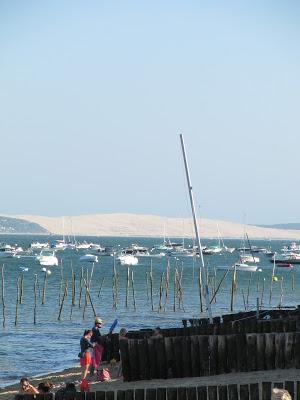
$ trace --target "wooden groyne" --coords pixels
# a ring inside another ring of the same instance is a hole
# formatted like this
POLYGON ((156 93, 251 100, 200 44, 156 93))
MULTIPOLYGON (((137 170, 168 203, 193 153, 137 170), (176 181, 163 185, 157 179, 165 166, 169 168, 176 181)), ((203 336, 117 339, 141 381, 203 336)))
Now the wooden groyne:
POLYGON ((132 339, 120 342, 121 357, 124 380, 130 381, 206 376, 235 372, 246 372, 262 370, 293 368, 300 368, 300 332, 261 333, 220 335, 203 335, 168 337, 160 339, 132 339))
MULTIPOLYGON (((174 337, 182 337, 202 335, 210 336, 215 335, 225 335, 253 333, 283 333, 300 332, 300 308, 290 310, 267 310, 261 311, 257 319, 257 312, 247 312, 224 315, 221 317, 214 317, 214 324, 209 324, 209 320, 205 318, 199 319, 195 319, 183 320, 183 327, 176 328, 160 329, 164 338, 174 337), (259 319, 267 316, 271 319, 259 319), (186 326, 189 322, 190 326, 186 326)), ((112 334, 107 344, 103 360, 108 361, 113 358, 119 361, 119 343, 118 334, 112 334)), ((152 329, 142 329, 138 331, 129 331, 127 335, 129 339, 141 340, 150 338, 152 334, 152 329)))
MULTIPOLYGON (((244 384, 217 385, 213 386, 184 386, 164 387, 138 388, 123 390, 118 390, 100 391, 84 393, 78 392, 62 396, 58 392, 55 396, 55 400, 271 400, 271 392, 274 387, 286 389, 291 395, 293 400, 300 400, 300 381, 271 382, 267 382, 244 384)), ((44 395, 16 395, 14 400, 54 400, 54 394, 49 393, 44 395)))

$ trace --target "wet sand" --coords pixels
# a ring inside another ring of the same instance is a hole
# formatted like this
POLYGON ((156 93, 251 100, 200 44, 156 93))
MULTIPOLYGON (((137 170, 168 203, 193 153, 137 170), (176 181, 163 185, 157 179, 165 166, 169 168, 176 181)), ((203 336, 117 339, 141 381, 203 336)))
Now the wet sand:
MULTIPOLYGON (((275 370, 262 371, 239 373, 232 373, 220 375, 199 377, 183 378, 177 379, 140 381, 132 382, 123 382, 122 377, 117 377, 118 365, 113 366, 109 366, 111 377, 111 381, 107 382, 97 382, 94 378, 90 378, 90 391, 113 390, 124 390, 132 388, 176 387, 181 386, 221 385, 232 384, 242 384, 264 382, 282 382, 286 380, 290 380, 295 381, 299 380, 299 370, 295 369, 275 370)), ((80 376, 81 372, 79 367, 73 367, 65 370, 61 372, 53 373, 30 379, 30 382, 37 387, 40 382, 47 381, 51 381, 54 385, 54 392, 64 386, 66 382, 75 382, 78 391, 79 389, 80 376)), ((13 399, 15 394, 18 392, 19 385, 15 384, 0 390, 0 400, 4 400, 13 399)))

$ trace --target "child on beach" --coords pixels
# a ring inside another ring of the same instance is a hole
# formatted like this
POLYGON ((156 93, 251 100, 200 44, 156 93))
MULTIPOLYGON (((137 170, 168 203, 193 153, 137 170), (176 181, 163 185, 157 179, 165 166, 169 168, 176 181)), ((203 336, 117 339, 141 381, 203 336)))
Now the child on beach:
POLYGON ((37 394, 40 392, 32 385, 31 385, 28 379, 29 378, 23 377, 20 381, 20 393, 31 394, 37 394))
POLYGON ((93 348, 93 344, 90 341, 90 340, 92 336, 92 330, 85 330, 83 336, 80 340, 80 349, 81 347, 80 356, 80 365, 82 368, 82 376, 80 388, 81 391, 88 391, 89 389, 88 383, 86 378, 92 361, 90 351, 91 348, 93 348))

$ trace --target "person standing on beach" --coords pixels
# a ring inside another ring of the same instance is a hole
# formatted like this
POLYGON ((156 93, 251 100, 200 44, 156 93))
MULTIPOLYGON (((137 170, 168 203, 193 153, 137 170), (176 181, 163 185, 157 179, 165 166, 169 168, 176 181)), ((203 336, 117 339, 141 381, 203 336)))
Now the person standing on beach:
POLYGON ((93 344, 90 342, 92 335, 92 330, 85 330, 83 336, 80 340, 80 365, 82 368, 82 376, 80 388, 81 391, 88 391, 89 389, 88 383, 87 380, 87 376, 91 363, 92 359, 91 358, 90 349, 93 348, 93 344))
POLYGON ((93 328, 92 331, 91 343, 94 344, 93 352, 92 365, 92 366, 94 370, 98 370, 100 367, 101 362, 104 348, 104 341, 105 339, 101 334, 100 330, 103 322, 101 318, 97 317, 95 319, 95 323, 93 328))

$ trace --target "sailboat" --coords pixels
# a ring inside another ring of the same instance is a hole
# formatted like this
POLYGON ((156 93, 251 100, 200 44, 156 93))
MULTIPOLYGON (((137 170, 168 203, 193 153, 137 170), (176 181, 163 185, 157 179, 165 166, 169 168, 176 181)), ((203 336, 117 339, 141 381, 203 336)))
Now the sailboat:
POLYGON ((259 263, 260 261, 259 257, 255 257, 253 254, 249 238, 246 232, 244 234, 244 241, 243 252, 240 256, 240 259, 241 263, 251 263, 251 262, 255 263, 259 263), (245 238, 247 238, 247 241, 249 246, 250 254, 245 252, 245 238))
POLYGON ((166 225, 164 221, 163 230, 163 241, 162 243, 153 245, 151 251, 167 251, 173 248, 170 242, 170 239, 166 240, 166 225))
POLYGON ((214 254, 218 254, 222 252, 224 246, 221 245, 221 239, 218 225, 217 223, 218 235, 218 244, 216 245, 206 247, 208 248, 203 249, 203 254, 210 255, 214 254))

